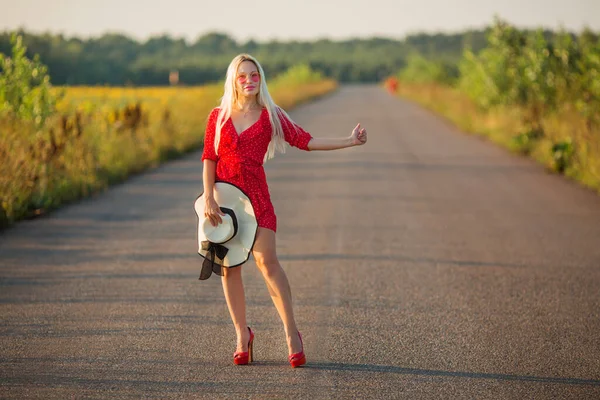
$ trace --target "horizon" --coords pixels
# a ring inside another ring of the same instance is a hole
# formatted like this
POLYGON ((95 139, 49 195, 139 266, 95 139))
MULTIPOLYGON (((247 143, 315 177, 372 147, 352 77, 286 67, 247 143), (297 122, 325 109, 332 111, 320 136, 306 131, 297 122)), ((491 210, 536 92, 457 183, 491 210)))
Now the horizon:
POLYGON ((432 35, 438 34, 451 35, 473 30, 482 30, 491 25, 495 16, 521 29, 542 29, 556 31, 562 28, 576 34, 587 28, 595 32, 600 31, 600 1, 588 0, 556 0, 550 9, 545 0, 534 0, 524 3, 520 0, 506 0, 500 4, 490 0, 479 1, 455 0, 451 5, 442 0, 421 0, 418 6, 407 0, 371 0, 368 5, 331 2, 324 3, 317 0, 305 0, 304 8, 288 4, 283 12, 287 15, 294 14, 295 18, 281 18, 281 1, 265 0, 258 6, 237 0, 229 0, 228 4, 235 12, 229 12, 213 4, 191 0, 171 0, 168 5, 160 1, 147 0, 144 6, 144 18, 139 18, 139 7, 136 2, 121 0, 63 0, 61 7, 42 0, 22 0, 17 4, 7 0, 0 0, 0 6, 4 11, 0 16, 0 32, 12 32, 19 30, 38 35, 48 34, 87 40, 109 34, 122 35, 139 42, 162 36, 191 43, 200 37, 213 33, 224 34, 241 44, 253 40, 257 42, 311 42, 319 40, 341 41, 376 38, 402 40, 411 35, 423 34, 432 35), (259 8, 268 19, 268 23, 247 22, 256 16, 259 8), (312 23, 311 29, 304 26, 307 21, 312 23), (203 15, 203 20, 197 20, 197 15, 203 15), (319 13, 314 14, 313 9, 318 9, 319 13))
MULTIPOLYGON (((442 30, 420 31, 408 32, 402 36, 393 36, 381 34, 377 35, 371 35, 340 37, 331 37, 295 38, 267 38, 263 39, 251 38, 242 39, 234 36, 232 33, 223 31, 208 31, 199 33, 195 38, 190 38, 183 36, 176 36, 169 32, 157 33, 152 36, 141 38, 137 37, 126 31, 108 30, 99 34, 89 35, 68 34, 60 31, 39 30, 39 31, 21 27, 12 30, 4 29, 0 29, 0 34, 17 32, 21 31, 25 33, 37 36, 47 35, 58 36, 62 35, 66 40, 70 39, 91 40, 100 38, 107 35, 119 35, 141 43, 160 37, 168 37, 173 40, 183 40, 188 44, 192 44, 201 37, 213 34, 221 34, 230 38, 239 44, 244 44, 252 40, 257 43, 279 42, 284 43, 296 42, 301 43, 309 43, 324 40, 335 42, 342 42, 356 40, 385 39, 396 41, 402 41, 410 37, 418 35, 427 35, 431 36, 438 35, 460 35, 468 32, 477 31, 483 31, 493 24, 493 19, 490 23, 475 27, 465 27, 464 29, 452 30, 442 30)), ((562 27, 528 26, 518 26, 505 19, 504 21, 520 29, 529 30, 533 31, 541 28, 546 31, 558 32, 562 27)), ((590 27, 584 27, 578 30, 570 29, 565 29, 568 33, 579 34, 590 27)), ((600 34, 600 29, 592 29, 592 32, 600 34)))

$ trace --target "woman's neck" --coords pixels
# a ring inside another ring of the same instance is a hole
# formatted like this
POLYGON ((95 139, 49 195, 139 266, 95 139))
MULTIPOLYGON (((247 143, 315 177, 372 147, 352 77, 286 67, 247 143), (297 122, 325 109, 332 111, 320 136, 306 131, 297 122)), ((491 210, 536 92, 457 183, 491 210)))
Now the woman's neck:
POLYGON ((246 111, 250 109, 257 108, 258 108, 258 104, 256 96, 246 97, 241 95, 238 99, 237 103, 237 107, 239 107, 239 110, 246 111))

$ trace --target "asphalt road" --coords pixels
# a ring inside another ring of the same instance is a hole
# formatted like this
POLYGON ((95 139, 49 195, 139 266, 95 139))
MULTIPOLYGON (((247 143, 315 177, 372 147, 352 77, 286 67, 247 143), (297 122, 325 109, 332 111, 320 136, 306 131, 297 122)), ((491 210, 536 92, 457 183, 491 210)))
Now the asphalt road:
POLYGON ((600 399, 600 196, 527 160, 463 133, 423 109, 392 97, 375 86, 348 86, 321 100, 295 109, 290 115, 315 136, 346 136, 358 121, 370 131, 366 146, 331 152, 302 152, 295 149, 267 164, 267 175, 279 221, 278 254, 293 289, 296 317, 305 342, 308 364, 305 368, 290 369, 283 329, 260 274, 252 261, 243 267, 250 325, 256 333, 254 366, 234 366, 231 360, 236 341, 218 277, 199 282, 200 257, 196 254, 194 200, 201 189, 201 165, 199 152, 140 176, 95 197, 42 218, 21 223, 0 235, 0 398, 81 398, 434 399, 600 399))

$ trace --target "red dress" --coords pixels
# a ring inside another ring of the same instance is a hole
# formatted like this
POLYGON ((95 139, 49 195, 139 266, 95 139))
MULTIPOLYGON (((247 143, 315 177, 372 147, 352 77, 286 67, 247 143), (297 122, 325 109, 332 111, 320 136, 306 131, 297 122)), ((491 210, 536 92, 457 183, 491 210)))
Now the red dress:
MULTIPOLYGON (((263 165, 264 158, 271 140, 272 130, 267 109, 263 108, 258 121, 238 135, 231 119, 227 120, 222 128, 218 151, 215 155, 214 144, 217 117, 220 109, 216 108, 211 111, 207 122, 202 160, 208 159, 216 161, 216 181, 223 181, 236 185, 246 193, 253 206, 257 220, 258 226, 276 231, 277 223, 273 205, 271 201, 263 165)), ((313 137, 296 124, 296 130, 293 123, 288 119, 281 116, 281 122, 286 142, 295 147, 308 151, 308 143, 313 137)))

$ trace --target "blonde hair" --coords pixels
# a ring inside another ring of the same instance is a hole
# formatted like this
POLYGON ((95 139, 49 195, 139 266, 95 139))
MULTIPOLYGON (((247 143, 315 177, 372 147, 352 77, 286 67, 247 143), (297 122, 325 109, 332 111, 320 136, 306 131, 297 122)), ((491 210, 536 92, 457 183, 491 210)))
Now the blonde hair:
POLYGON ((258 70, 260 75, 260 82, 259 91, 257 95, 257 101, 259 105, 267 109, 272 129, 272 134, 270 143, 265 157, 265 161, 274 157, 276 150, 285 154, 286 144, 281 121, 282 116, 288 119, 296 129, 296 126, 286 112, 275 104, 268 91, 264 70, 260 64, 255 58, 248 54, 240 54, 231 61, 228 67, 224 87, 224 93, 221 99, 220 110, 217 117, 214 143, 216 155, 217 154, 220 140, 220 136, 222 128, 230 117, 233 106, 238 104, 239 96, 236 85, 237 70, 242 62, 247 61, 254 63, 258 70))

